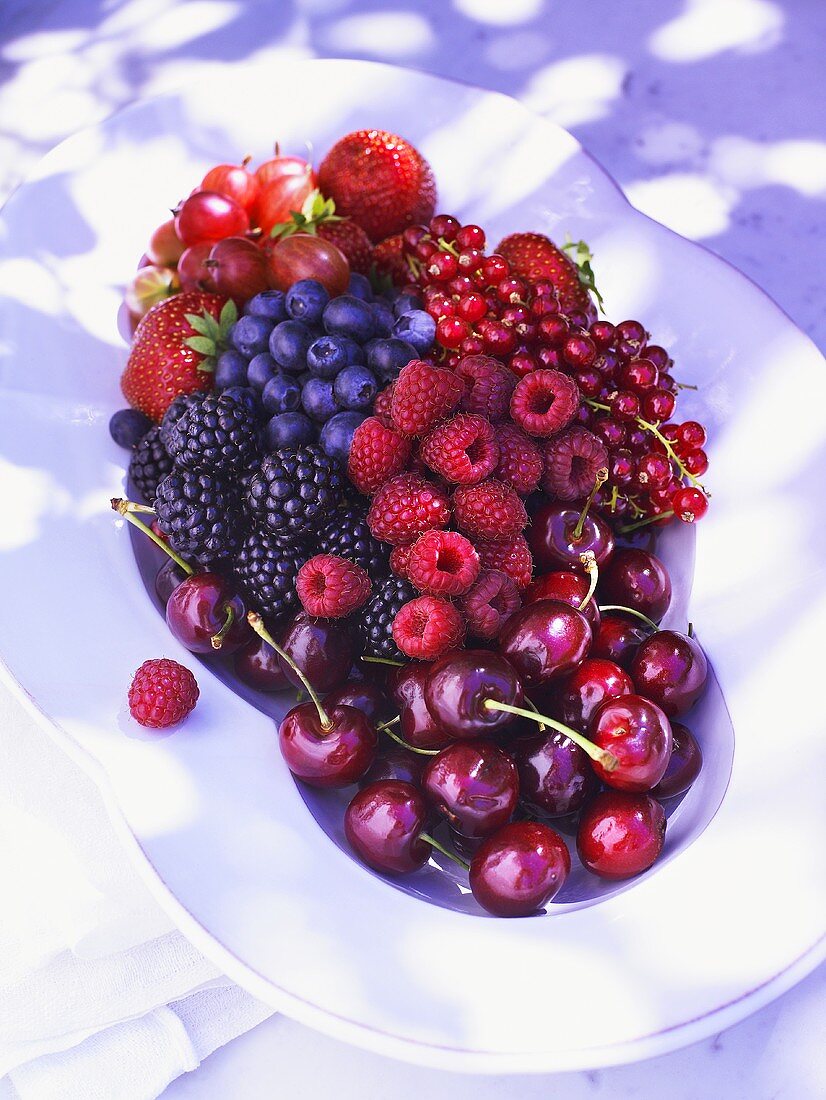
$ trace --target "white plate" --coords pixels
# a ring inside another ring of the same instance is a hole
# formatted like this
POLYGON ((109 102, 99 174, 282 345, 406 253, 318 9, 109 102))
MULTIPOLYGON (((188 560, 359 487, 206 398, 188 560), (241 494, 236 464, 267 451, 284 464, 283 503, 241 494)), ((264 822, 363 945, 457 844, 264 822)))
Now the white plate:
POLYGON ((5 207, 0 265, 0 476, 5 511, 0 536, 2 646, 7 667, 50 730, 98 779, 119 830, 149 885, 186 934, 235 980, 279 1009, 344 1040, 421 1063, 478 1071, 560 1070, 616 1063, 660 1054, 732 1024, 799 980, 824 957, 824 726, 820 711, 826 502, 820 489, 826 433, 826 376, 818 351, 764 294, 726 264, 635 212, 571 137, 506 97, 363 61, 312 61, 239 70, 130 109, 58 146, 5 207), (279 758, 271 721, 201 668, 201 703, 183 731, 171 737, 139 736, 125 716, 126 686, 142 659, 164 654, 195 664, 169 635, 141 585, 130 540, 114 521, 107 499, 121 491, 124 455, 107 438, 107 417, 121 402, 117 381, 127 353, 115 329, 120 293, 154 225, 211 163, 267 154, 276 138, 289 150, 309 142, 321 152, 345 130, 367 125, 400 131, 423 149, 437 171, 443 208, 487 226, 492 240, 506 230, 537 228, 590 240, 611 317, 639 316, 676 357, 678 378, 701 386, 681 396, 681 413, 698 415, 710 426, 712 509, 698 532, 691 614, 715 668, 738 739, 729 789, 714 816, 727 774, 728 722, 719 696, 701 725, 713 742, 715 791, 692 791, 668 827, 671 858, 654 873, 594 904, 561 906, 548 917, 517 921, 491 920, 421 901, 357 866, 316 824, 279 758))

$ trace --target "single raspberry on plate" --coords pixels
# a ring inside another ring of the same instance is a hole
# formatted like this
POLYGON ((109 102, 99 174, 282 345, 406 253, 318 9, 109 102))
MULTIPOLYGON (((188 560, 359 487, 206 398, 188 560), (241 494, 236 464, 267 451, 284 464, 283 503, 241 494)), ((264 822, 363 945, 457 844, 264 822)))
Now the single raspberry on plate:
POLYGON ((464 392, 464 382, 453 371, 419 360, 413 360, 403 367, 396 380, 392 398, 391 413, 394 426, 406 436, 417 436, 425 433, 438 422, 450 414, 459 402, 464 392))
POLYGON ((320 554, 311 558, 302 565, 296 576, 296 589, 302 605, 311 616, 325 618, 341 618, 347 616, 365 603, 370 596, 371 582, 365 569, 351 561, 331 554, 320 554))
POLYGON ((355 430, 348 460, 348 475, 351 481, 362 493, 371 494, 392 477, 402 473, 406 467, 411 454, 411 442, 392 427, 386 425, 375 415, 363 421, 355 430))
POLYGON ((411 474, 402 474, 386 482, 376 493, 372 501, 367 518, 371 532, 375 538, 396 545, 403 545, 414 541, 427 530, 446 527, 450 520, 451 512, 447 494, 425 478, 411 474))
POLYGON ((494 540, 508 538, 516 534, 526 526, 528 518, 524 504, 514 489, 502 482, 494 479, 487 479, 477 485, 458 487, 453 496, 454 522, 459 529, 473 539, 494 540))
POLYGON ((510 408, 512 419, 530 435, 545 437, 551 436, 568 425, 576 413, 579 401, 579 392, 575 383, 560 371, 549 369, 532 371, 519 380, 511 398, 510 408))
POLYGON ((510 400, 516 383, 516 377, 496 359, 483 355, 470 355, 462 358, 457 365, 455 372, 466 384, 466 391, 460 402, 459 408, 464 412, 482 414, 492 422, 502 420, 509 415, 510 400))
POLYGON ((414 543, 394 547, 390 555, 389 562, 391 570, 396 576, 409 581, 408 568, 411 550, 414 543))
POLYGON ((424 594, 454 596, 460 595, 468 590, 478 575, 481 567, 478 555, 472 543, 465 537, 457 532, 440 530, 432 530, 422 535, 412 546, 407 564, 408 579, 424 594))
POLYGON ((428 467, 447 481, 464 485, 475 484, 491 474, 496 466, 499 454, 493 427, 484 417, 474 414, 459 414, 436 428, 425 437, 420 446, 420 456, 428 467))
POLYGON ((194 676, 190 670, 171 659, 162 658, 146 660, 134 674, 128 693, 129 708, 132 717, 142 725, 151 728, 165 728, 181 722, 195 707, 199 694, 199 689, 194 676))
POLYGON ((575 425, 558 434, 544 444, 544 471, 541 481, 542 488, 549 494, 561 500, 574 500, 587 496, 594 487, 598 471, 608 468, 608 452, 603 442, 594 434, 583 427, 575 425))
POLYGON ((407 656, 419 660, 434 660, 448 650, 458 647, 464 638, 465 626, 460 612, 447 600, 432 596, 421 596, 404 605, 396 615, 392 627, 393 638, 399 650, 407 656))
POLYGON ((395 380, 377 394, 374 402, 373 415, 381 420, 386 424, 392 426, 392 399, 395 388, 395 380))
POLYGON ((494 426, 496 440, 499 447, 499 460, 493 475, 499 480, 511 485, 522 496, 528 496, 538 488, 543 469, 543 457, 539 445, 514 424, 507 421, 494 426))
POLYGON ((528 544, 523 535, 519 534, 508 540, 495 542, 481 542, 476 545, 483 568, 500 570, 513 579, 519 589, 524 589, 530 584, 533 568, 533 561, 528 544))
POLYGON ((505 622, 521 605, 521 600, 516 583, 510 576, 497 569, 483 569, 467 593, 459 601, 459 605, 466 618, 470 633, 479 639, 490 640, 496 638, 505 622))

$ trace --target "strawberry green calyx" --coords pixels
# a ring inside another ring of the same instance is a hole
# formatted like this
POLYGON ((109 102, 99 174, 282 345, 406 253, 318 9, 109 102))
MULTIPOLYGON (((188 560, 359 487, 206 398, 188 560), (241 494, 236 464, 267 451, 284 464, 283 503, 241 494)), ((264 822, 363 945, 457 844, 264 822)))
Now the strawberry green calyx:
POLYGON ((187 313, 184 317, 196 334, 185 341, 186 345, 204 357, 197 367, 198 371, 214 372, 217 356, 228 347, 228 334, 238 317, 238 312, 234 301, 230 299, 223 305, 218 321, 206 309, 200 314, 187 313))
POLYGON ((275 239, 280 239, 296 233, 302 233, 315 234, 319 225, 345 220, 335 213, 335 201, 331 198, 326 199, 317 188, 309 194, 303 204, 300 212, 290 211, 290 221, 275 224, 270 232, 270 236, 275 239))
POLYGON ((594 257, 587 243, 581 240, 575 242, 568 236, 565 243, 562 247, 577 268, 580 283, 588 291, 593 294, 597 301, 601 313, 605 314, 603 297, 596 286, 594 272, 591 264, 594 257))

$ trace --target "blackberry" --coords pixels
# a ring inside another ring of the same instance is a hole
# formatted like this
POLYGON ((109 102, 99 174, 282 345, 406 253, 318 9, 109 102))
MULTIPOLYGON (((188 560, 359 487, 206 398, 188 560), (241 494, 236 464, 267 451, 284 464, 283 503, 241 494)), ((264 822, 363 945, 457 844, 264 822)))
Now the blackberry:
POLYGON ((257 451, 255 418, 245 403, 228 394, 211 394, 185 410, 168 433, 168 451, 177 465, 191 469, 201 469, 219 473, 238 471, 249 465, 257 451))
POLYGON ((270 619, 276 620, 281 619, 297 607, 298 601, 295 585, 295 579, 299 568, 311 555, 304 543, 282 539, 267 532, 253 528, 247 535, 241 545, 233 564, 234 575, 249 606, 270 619))
POLYGON ((418 593, 409 582, 390 575, 376 589, 359 616, 358 625, 364 646, 364 655, 389 659, 406 661, 407 659, 397 648, 392 635, 392 624, 396 615, 404 605, 416 597, 418 593))
POLYGON ((344 503, 329 521, 320 530, 317 539, 317 552, 336 555, 351 561, 363 567, 374 582, 382 580, 388 573, 389 545, 380 542, 373 537, 366 520, 367 507, 359 502, 344 503))
POLYGON ((299 536, 314 532, 327 522, 341 502, 343 493, 343 478, 339 465, 327 456, 317 444, 308 444, 292 448, 279 449, 264 456, 250 482, 247 491, 247 502, 254 517, 273 534, 299 536))
POLYGON ((154 499, 158 484, 171 470, 173 463, 162 441, 160 427, 154 426, 142 437, 135 447, 129 464, 128 473, 129 478, 144 499, 151 503, 154 499))
POLYGON ((190 394, 181 394, 174 398, 168 407, 160 423, 161 439, 169 450, 171 439, 171 433, 181 416, 190 409, 200 404, 206 395, 202 392, 195 392, 190 394))
POLYGON ((205 566, 235 554, 244 534, 243 515, 237 491, 227 480, 208 472, 174 469, 158 485, 155 501, 156 519, 173 549, 186 559, 205 566))

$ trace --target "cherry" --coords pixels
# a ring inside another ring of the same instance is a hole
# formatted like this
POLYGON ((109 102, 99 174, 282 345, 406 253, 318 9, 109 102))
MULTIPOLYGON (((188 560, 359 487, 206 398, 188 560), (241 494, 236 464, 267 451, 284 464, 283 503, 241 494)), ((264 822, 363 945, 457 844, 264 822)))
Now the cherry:
POLYGON ((665 773, 672 749, 672 734, 669 720, 656 704, 638 695, 628 694, 604 702, 593 712, 587 735, 595 745, 613 755, 617 761, 617 766, 607 769, 600 760, 593 760, 593 767, 598 777, 607 785, 615 789, 634 792, 648 791, 660 781, 665 773))
POLYGON ((672 591, 670 578, 662 561, 650 552, 639 548, 622 548, 617 550, 610 562, 600 574, 600 589, 606 598, 606 602, 624 606, 642 613, 657 622, 664 616, 670 604, 672 591))
POLYGON ((197 191, 183 202, 175 216, 175 229, 180 240, 187 246, 193 245, 204 241, 215 241, 234 236, 243 236, 249 228, 249 218, 243 207, 233 199, 213 191, 197 191))
POLYGON ((520 609, 509 618, 502 629, 499 639, 499 650, 516 670, 527 687, 542 687, 572 672, 586 657, 592 641, 592 630, 584 614, 568 605, 555 600, 543 600, 520 609))
POLYGON ((557 704, 558 713, 561 721, 585 733, 595 709, 606 700, 632 694, 635 689, 631 679, 623 669, 612 661, 599 658, 586 658, 582 663, 560 686, 557 704))
POLYGON ((425 794, 441 815, 465 836, 471 838, 490 835, 509 821, 518 802, 519 784, 517 769, 511 757, 489 740, 479 738, 454 742, 427 763, 422 776, 422 783, 425 794))
POLYGON ((672 726, 672 751, 667 768, 660 782, 652 789, 651 794, 658 799, 667 799, 683 793, 691 786, 699 774, 702 766, 702 752, 699 744, 693 734, 682 724, 674 722, 672 726))
POLYGON ((506 712, 492 710, 484 705, 486 700, 492 699, 518 706, 523 704, 522 685, 512 665, 500 655, 483 650, 463 650, 442 656, 427 672, 424 684, 424 696, 427 708, 439 726, 452 736, 462 738, 473 737, 514 721, 512 716, 506 712))
POLYGON ((486 837, 467 837, 449 823, 448 828, 452 846, 458 855, 466 859, 471 859, 485 841, 486 837))
POLYGON ((582 570, 581 555, 586 551, 592 551, 600 568, 605 567, 614 553, 614 536, 607 522, 593 510, 585 514, 572 505, 559 502, 548 502, 541 506, 533 518, 529 536, 529 543, 537 568, 544 570, 572 569, 576 571, 582 570))
POLYGON ((587 577, 569 570, 561 570, 545 574, 536 578, 528 588, 523 597, 523 606, 542 600, 556 600, 574 607, 582 612, 589 622, 596 637, 602 619, 596 600, 590 599, 584 607, 580 606, 586 598, 590 587, 587 577))
POLYGON ((171 594, 190 574, 186 572, 173 559, 167 559, 161 566, 156 575, 154 584, 156 593, 164 608, 171 594))
POLYGON ((235 673, 242 682, 260 691, 269 692, 283 691, 291 686, 281 667, 277 653, 266 641, 257 636, 252 638, 236 652, 233 659, 235 673))
POLYGON ((173 636, 190 651, 198 653, 214 653, 217 649, 229 654, 241 647, 250 637, 243 602, 223 577, 215 573, 203 573, 188 577, 171 592, 166 604, 166 622, 173 636))
POLYGON ((649 868, 659 856, 663 848, 666 829, 665 813, 660 803, 648 794, 634 794, 608 790, 596 796, 582 813, 577 836, 577 850, 581 860, 587 869, 604 878, 617 880, 631 877, 649 868))
POLYGON ((579 810, 598 787, 598 782, 584 751, 564 734, 555 730, 549 733, 536 732, 519 738, 511 744, 519 776, 521 799, 526 808, 533 813, 550 817, 565 816, 579 810))
POLYGON ((601 621, 596 631, 591 656, 608 659, 628 670, 641 643, 650 636, 650 632, 641 622, 621 613, 602 613, 601 621))
POLYGON ((398 745, 392 745, 377 754, 371 766, 358 782, 361 787, 383 780, 400 780, 419 788, 425 761, 423 757, 398 745))
POLYGON ((670 717, 676 717, 688 711, 701 695, 705 687, 708 673, 708 664, 702 649, 693 637, 672 630, 660 630, 641 644, 631 665, 630 672, 638 691, 655 702, 670 717))
POLYGON ((548 826, 534 822, 516 822, 505 826, 484 842, 472 858, 469 877, 472 893, 481 906, 493 915, 507 917, 526 916, 536 912, 548 903, 563 885, 570 870, 570 857, 563 839, 548 826))
POLYGON ((351 706, 363 712, 371 723, 378 723, 389 717, 391 710, 390 704, 383 691, 374 683, 364 680, 350 680, 332 692, 325 697, 325 706, 333 707, 341 705, 351 706))
POLYGON ((291 772, 309 785, 323 789, 345 787, 357 781, 373 762, 377 745, 377 732, 362 712, 353 707, 345 705, 320 709, 314 701, 297 705, 282 719, 278 734, 281 752, 291 772))
POLYGON ((430 712, 425 701, 425 682, 430 668, 429 664, 412 662, 392 671, 388 679, 388 689, 400 712, 400 722, 399 731, 403 740, 417 749, 439 749, 450 743, 451 737, 430 712))
POLYGON ((345 833, 350 846, 363 862, 381 872, 391 874, 406 874, 420 869, 429 859, 432 846, 420 836, 427 822, 428 809, 422 793, 410 784, 397 780, 382 780, 369 785, 355 795, 348 806, 345 815, 345 833))
MULTIPOLYGON (((325 693, 342 685, 347 678, 353 659, 353 640, 349 629, 341 621, 314 619, 302 610, 288 622, 281 643, 281 648, 312 682, 316 690, 325 693)), ((280 658, 283 672, 294 685, 302 686, 300 678, 284 659, 280 658)))

